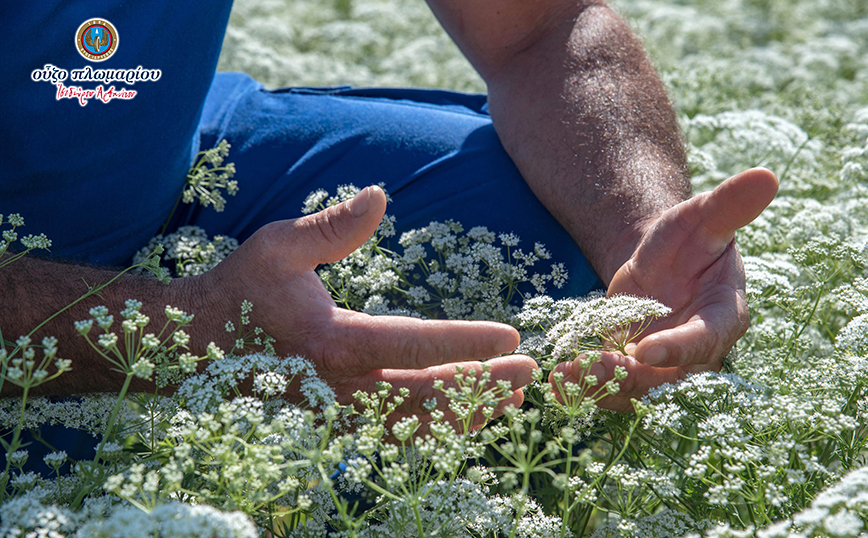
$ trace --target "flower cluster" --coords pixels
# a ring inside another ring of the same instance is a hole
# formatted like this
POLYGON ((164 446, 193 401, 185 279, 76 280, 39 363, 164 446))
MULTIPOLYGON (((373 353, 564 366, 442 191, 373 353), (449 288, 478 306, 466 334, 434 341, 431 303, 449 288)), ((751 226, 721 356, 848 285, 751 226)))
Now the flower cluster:
MULTIPOLYGON (((549 284, 561 288, 569 277, 562 263, 552 264, 546 273, 532 272, 538 262, 549 259, 551 255, 544 245, 537 243, 530 252, 517 248, 520 239, 513 233, 496 234, 483 227, 474 227, 465 233, 462 224, 452 221, 432 222, 426 227, 403 233, 398 242, 399 250, 393 251, 386 248, 388 238, 394 236, 394 218, 386 214, 376 233, 359 249, 343 260, 327 265, 319 270, 319 275, 337 302, 345 307, 373 314, 394 314, 421 317, 459 319, 483 319, 510 322, 519 309, 516 302, 535 293, 544 294, 549 284)), ((311 212, 352 198, 360 190, 352 185, 339 187, 337 195, 331 197, 324 189, 312 193, 305 202, 304 212, 311 212)))
POLYGON ((554 301, 550 297, 542 296, 527 300, 515 319, 519 327, 528 330, 544 330, 546 335, 545 343, 551 345, 550 353, 555 360, 570 360, 582 351, 593 349, 616 350, 626 354, 626 346, 639 338, 654 321, 668 316, 672 310, 653 299, 622 295, 607 297, 599 293, 593 293, 581 299, 569 299, 554 301))
POLYGON ((197 154, 194 164, 188 173, 185 186, 182 195, 183 202, 188 204, 198 200, 201 205, 205 207, 213 205, 215 211, 222 212, 226 202, 222 192, 234 197, 238 190, 238 182, 230 179, 235 173, 234 163, 223 164, 224 159, 228 156, 230 144, 224 140, 220 140, 217 147, 206 150, 197 154))
POLYGON ((173 264, 169 268, 174 276, 178 278, 198 275, 210 270, 238 248, 238 241, 233 238, 221 235, 217 235, 210 239, 204 229, 196 226, 182 226, 176 231, 167 235, 158 234, 149 241, 147 245, 138 251, 133 259, 134 263, 138 263, 153 254, 158 245, 162 245, 165 250, 163 259, 173 264))
POLYGON ((16 229, 24 226, 24 220, 22 216, 16 213, 6 215, 4 223, 4 216, 0 213, 0 227, 7 223, 11 228, 3 230, 0 234, 0 268, 9 264, 35 249, 48 250, 51 246, 51 240, 47 238, 43 233, 36 236, 29 234, 20 238, 16 229), (12 255, 6 256, 7 251, 17 240, 23 248, 23 250, 14 250, 12 255))

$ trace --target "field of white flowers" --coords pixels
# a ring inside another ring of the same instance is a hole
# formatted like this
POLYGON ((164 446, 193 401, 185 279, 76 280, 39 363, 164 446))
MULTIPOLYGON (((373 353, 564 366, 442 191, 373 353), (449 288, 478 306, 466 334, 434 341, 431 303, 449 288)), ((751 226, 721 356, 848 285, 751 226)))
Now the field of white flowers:
MULTIPOLYGON (((571 397, 559 404, 541 380, 529 389, 525 408, 512 410, 474 435, 467 435, 473 411, 486 412, 508 392, 468 373, 457 375, 457 389, 443 389, 459 422, 435 421, 428 436, 413 438, 419 422, 408 418, 390 426, 387 415, 403 397, 384 385, 378 393, 358 396, 364 412, 325 408, 331 395, 306 360, 270 357, 267 339, 249 324, 250 304, 228 328, 259 354, 210 349, 208 372, 190 374, 196 358, 184 353, 186 314, 169 309, 170 325, 150 329, 134 301, 122 312, 95 311, 75 327, 127 373, 181 386, 174 398, 101 396, 72 406, 36 399, 0 403, 0 431, 60 421, 92 431, 101 438, 96 459, 71 468, 62 452, 45 459, 58 472, 51 480, 20 471, 27 451, 11 445, 0 468, 0 537, 9 536, 256 536, 267 530, 272 536, 602 537, 787 538, 868 536, 868 287, 866 250, 868 183, 868 4, 863 0, 619 0, 612 5, 634 26, 668 87, 686 138, 697 193, 748 167, 766 166, 781 178, 780 194, 762 216, 737 235, 747 274, 752 324, 721 374, 702 374, 652 392, 631 415, 600 412, 591 404, 616 384, 561 387, 571 397), (314 408, 288 407, 278 398, 291 379, 299 379, 314 408), (237 396, 238 378, 253 377, 254 396, 237 396), (114 333, 113 317, 123 321, 121 342, 114 333), (350 420, 363 421, 351 434, 342 426, 350 420)), ((241 0, 236 2, 219 69, 245 71, 270 87, 335 84, 438 87, 481 92, 485 88, 420 0, 241 0)), ((561 357, 598 346, 606 337, 586 327, 628 324, 665 313, 654 302, 596 296, 556 302, 540 296, 518 308, 486 296, 460 298, 457 284, 410 285, 410 274, 445 272, 443 282, 474 277, 513 292, 521 280, 544 286, 562 277, 546 265, 544 249, 505 259, 501 247, 515 242, 499 230, 463 230, 455 224, 434 224, 400 241, 402 252, 384 251, 377 239, 389 233, 388 225, 347 261, 320 273, 341 303, 375 311, 387 303, 427 315, 456 297, 523 330, 523 352, 535 355, 546 372, 561 357), (369 290, 364 285, 369 270, 393 275, 392 289, 369 290), (460 254, 466 262, 459 271, 437 262, 460 254)), ((54 375, 55 342, 34 343, 22 339, 0 351, 2 383, 39 382, 54 375)), ((194 275, 197 263, 215 263, 236 245, 226 237, 210 244, 204 231, 194 231, 162 240, 175 258, 194 253, 175 269, 194 275)), ((351 197, 352 187, 342 192, 312 195, 310 209, 351 197)), ((203 174, 222 163, 224 152, 209 156, 203 174)))

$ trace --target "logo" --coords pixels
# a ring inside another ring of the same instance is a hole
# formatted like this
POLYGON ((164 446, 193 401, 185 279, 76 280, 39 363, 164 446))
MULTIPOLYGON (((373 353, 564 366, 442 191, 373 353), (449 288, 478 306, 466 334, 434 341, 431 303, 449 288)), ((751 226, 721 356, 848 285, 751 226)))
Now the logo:
POLYGON ((81 24, 77 31, 75 40, 77 49, 82 56, 86 59, 95 62, 104 61, 113 55, 117 48, 118 42, 118 34, 114 26, 106 20, 97 18, 88 20, 81 24))
MULTIPOLYGON (((99 68, 89 65, 80 68, 66 69, 47 63, 42 68, 32 70, 30 77, 34 82, 47 82, 56 87, 55 100, 68 99, 76 101, 82 107, 92 100, 100 101, 106 104, 114 100, 131 100, 138 94, 138 90, 128 89, 126 85, 160 80, 163 72, 159 69, 147 69, 140 65, 134 68, 99 68), (68 80, 72 83, 68 87, 64 82, 68 80), (100 83, 94 87, 90 82, 100 83), (75 83, 85 83, 80 86, 75 83)), ((105 19, 95 18, 86 21, 79 26, 75 38, 76 48, 83 58, 92 62, 100 62, 106 60, 116 52, 119 41, 118 33, 114 26, 105 19)))

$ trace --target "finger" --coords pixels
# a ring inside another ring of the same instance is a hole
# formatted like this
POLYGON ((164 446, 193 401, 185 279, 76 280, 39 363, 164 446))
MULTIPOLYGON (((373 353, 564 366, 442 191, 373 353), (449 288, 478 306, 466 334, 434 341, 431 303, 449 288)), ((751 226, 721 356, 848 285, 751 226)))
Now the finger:
POLYGON ((290 221, 284 221, 285 227, 281 236, 285 241, 279 246, 292 254, 292 259, 288 261, 293 264, 294 268, 302 271, 311 270, 318 265, 337 261, 349 255, 373 235, 380 223, 385 212, 386 204, 386 195, 378 186, 369 186, 364 189, 353 199, 308 216, 290 221))
POLYGON ((359 343, 354 347, 357 363, 354 368, 365 372, 375 369, 420 369, 451 362, 484 359, 512 351, 520 344, 519 334, 513 327, 495 322, 447 320, 420 320, 415 318, 396 316, 371 316, 342 310, 334 315, 345 316, 343 341, 359 343))
POLYGON ((634 355, 640 362, 653 366, 702 366, 706 369, 719 369, 722 359, 749 327, 750 319, 743 288, 736 288, 726 285, 721 285, 716 288, 705 292, 706 305, 699 308, 682 323, 657 330, 645 336, 637 342, 634 355))
POLYGON ((701 211, 701 226, 713 237, 725 244, 730 241, 735 231, 756 219, 775 197, 779 184, 774 174, 768 170, 760 168, 754 168, 733 176, 722 183, 710 193, 706 194, 701 211))
POLYGON ((491 379, 485 388, 495 388, 499 380, 509 381, 511 391, 508 401, 500 403, 496 408, 501 409, 511 402, 524 401, 520 389, 532 381, 532 372, 538 368, 536 363, 532 358, 522 355, 511 355, 504 357, 498 357, 485 362, 464 362, 436 366, 421 370, 383 370, 372 372, 359 381, 365 386, 376 386, 377 381, 388 381, 394 388, 395 392, 402 387, 409 389, 410 394, 399 408, 400 412, 406 414, 428 414, 431 410, 426 408, 426 403, 436 399, 436 408, 444 411, 448 409, 448 399, 443 391, 457 387, 456 379, 457 367, 461 368, 466 380, 469 372, 474 370, 476 379, 480 379, 483 372, 483 365, 489 369, 491 379), (434 389, 434 380, 443 380, 444 390, 434 389))
POLYGON ((723 358, 736 342, 746 331, 747 322, 741 321, 726 324, 721 321, 712 321, 721 316, 714 314, 701 313, 683 324, 648 335, 638 342, 634 355, 638 361, 651 366, 691 366, 717 370, 721 366, 723 358))

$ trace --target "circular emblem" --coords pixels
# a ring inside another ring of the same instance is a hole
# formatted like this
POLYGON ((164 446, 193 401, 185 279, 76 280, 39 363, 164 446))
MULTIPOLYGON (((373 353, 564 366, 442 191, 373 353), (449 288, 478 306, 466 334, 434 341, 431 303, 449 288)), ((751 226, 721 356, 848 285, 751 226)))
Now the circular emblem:
POLYGON ((97 62, 105 60, 112 56, 117 49, 118 41, 118 35, 114 25, 103 19, 96 18, 88 20, 81 24, 77 31, 75 40, 77 49, 84 58, 91 61, 97 62))

